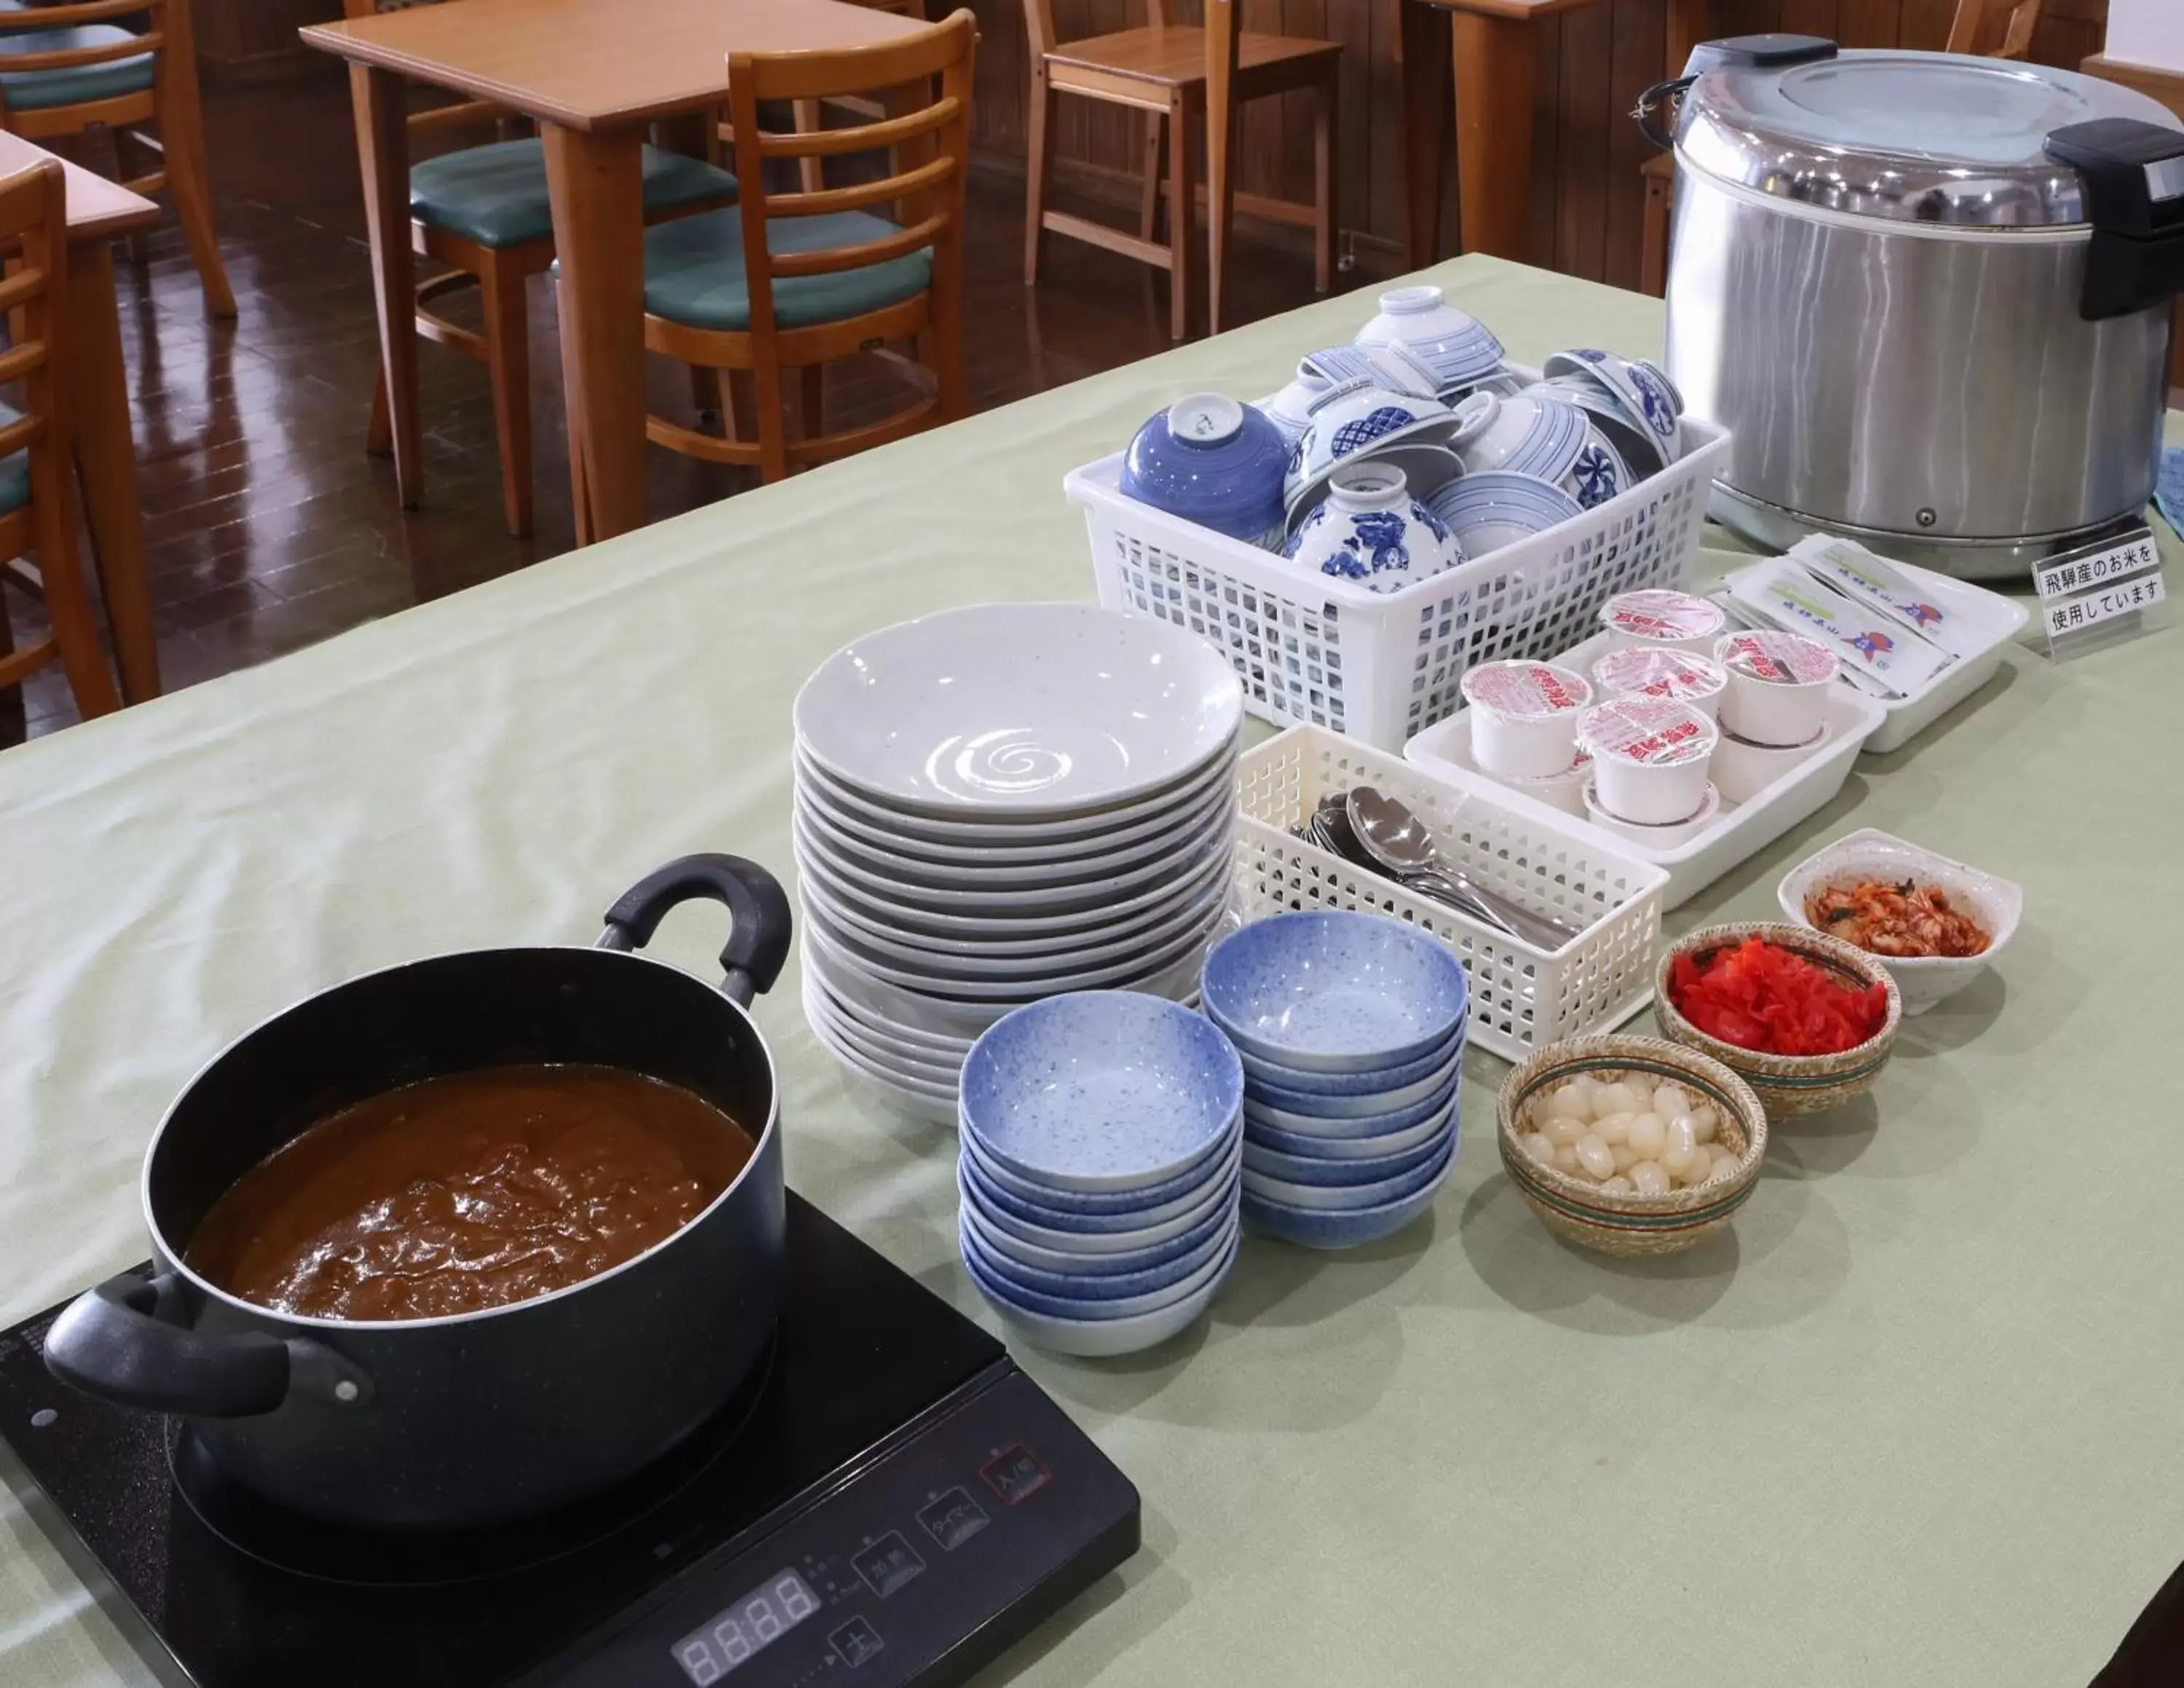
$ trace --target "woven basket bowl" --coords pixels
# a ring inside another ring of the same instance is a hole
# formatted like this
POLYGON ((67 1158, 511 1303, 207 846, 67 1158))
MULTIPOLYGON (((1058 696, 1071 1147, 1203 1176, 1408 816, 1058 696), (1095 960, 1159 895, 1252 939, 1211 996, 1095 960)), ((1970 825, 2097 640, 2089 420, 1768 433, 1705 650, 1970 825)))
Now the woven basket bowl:
POLYGON ((1878 959, 1845 942, 1808 928, 1771 923, 1739 923, 1705 927, 1665 947, 1657 970, 1654 1011, 1664 1036, 1705 1054, 1731 1069, 1757 1093, 1770 1118, 1778 1120, 1824 1111, 1841 1105, 1871 1087, 1892 1054, 1903 1017, 1902 997, 1893 978, 1878 959), (1699 959, 1753 936, 1798 954, 1860 987, 1880 984, 1886 992, 1887 1008, 1884 1026, 1873 1037, 1847 1051, 1825 1056, 1782 1056, 1750 1050, 1718 1040, 1695 1026, 1674 1007, 1669 988, 1672 967, 1680 954, 1699 959))
POLYGON ((1605 1254, 1625 1257, 1659 1256, 1685 1251, 1728 1227, 1731 1216, 1756 1188, 1768 1133, 1765 1112, 1753 1091, 1724 1065, 1687 1048, 1652 1037, 1611 1034, 1556 1042, 1535 1052, 1505 1079, 1498 1098, 1498 1139, 1504 1168, 1514 1185, 1550 1230, 1567 1241, 1605 1254), (1535 1161, 1518 1141, 1550 1093, 1560 1083, 1584 1073, 1610 1081, 1633 1075, 1673 1081, 1703 1096, 1720 1115, 1719 1140, 1741 1152, 1738 1171, 1726 1181, 1651 1197, 1608 1195, 1595 1184, 1535 1161))

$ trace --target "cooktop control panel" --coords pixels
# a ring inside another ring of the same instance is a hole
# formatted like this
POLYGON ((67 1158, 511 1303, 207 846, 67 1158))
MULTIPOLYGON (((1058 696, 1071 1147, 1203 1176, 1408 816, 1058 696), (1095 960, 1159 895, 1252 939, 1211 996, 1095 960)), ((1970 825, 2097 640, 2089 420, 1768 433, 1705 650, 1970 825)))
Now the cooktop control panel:
POLYGON ((537 1688, 880 1688, 961 1679, 1029 1629, 1088 1579, 1082 1573, 1119 1562, 1138 1545, 1139 1507, 1135 1490, 1045 1395, 1011 1367, 989 1387, 970 1394, 770 1532, 749 1531, 660 1588, 600 1637, 525 1680, 537 1688))

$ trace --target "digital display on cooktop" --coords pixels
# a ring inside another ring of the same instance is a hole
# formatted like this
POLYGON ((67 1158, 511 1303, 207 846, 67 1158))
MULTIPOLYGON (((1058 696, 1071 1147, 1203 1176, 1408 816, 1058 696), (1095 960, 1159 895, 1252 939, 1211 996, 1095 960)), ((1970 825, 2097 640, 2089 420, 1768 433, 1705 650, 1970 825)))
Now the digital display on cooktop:
POLYGON ((674 1644, 671 1655, 696 1688, 714 1684, 820 1609, 820 1600, 795 1570, 785 1569, 767 1579, 760 1587, 737 1599, 706 1623, 674 1644))

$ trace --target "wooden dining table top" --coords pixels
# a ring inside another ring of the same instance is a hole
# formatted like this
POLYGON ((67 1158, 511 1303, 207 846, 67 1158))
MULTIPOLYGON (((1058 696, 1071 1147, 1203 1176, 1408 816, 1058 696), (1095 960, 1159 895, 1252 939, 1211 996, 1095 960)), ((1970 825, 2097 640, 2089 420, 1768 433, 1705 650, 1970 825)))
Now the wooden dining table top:
POLYGON ((610 128, 687 111, 717 96, 726 86, 726 59, 731 53, 835 50, 883 43, 928 27, 922 21, 835 0, 459 0, 304 28, 298 34, 306 43, 346 59, 493 101, 536 118, 579 130, 610 128))
POLYGON ((67 225, 70 243, 111 237, 152 226, 160 219, 159 208, 150 200, 12 133, 0 130, 0 176, 13 176, 52 159, 61 163, 65 183, 67 225))

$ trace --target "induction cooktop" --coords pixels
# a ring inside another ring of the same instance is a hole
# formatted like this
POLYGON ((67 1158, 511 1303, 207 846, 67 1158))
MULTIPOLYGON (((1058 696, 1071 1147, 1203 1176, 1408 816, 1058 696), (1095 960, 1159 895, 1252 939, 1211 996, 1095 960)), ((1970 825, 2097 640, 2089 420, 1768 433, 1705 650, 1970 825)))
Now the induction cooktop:
POLYGON ((990 1337, 792 1193, 788 1199, 788 1288, 770 1358, 716 1419, 670 1456, 595 1501, 509 1529, 419 1535, 341 1529, 285 1512, 222 1478, 179 1422, 120 1409, 77 1394, 49 1376, 41 1354, 56 1307, 0 1334, 0 1439, 30 1509, 163 1679, 205 1688, 710 1688, 932 1685, 961 1681, 1137 1550, 1140 1513, 1137 1491, 990 1337))

